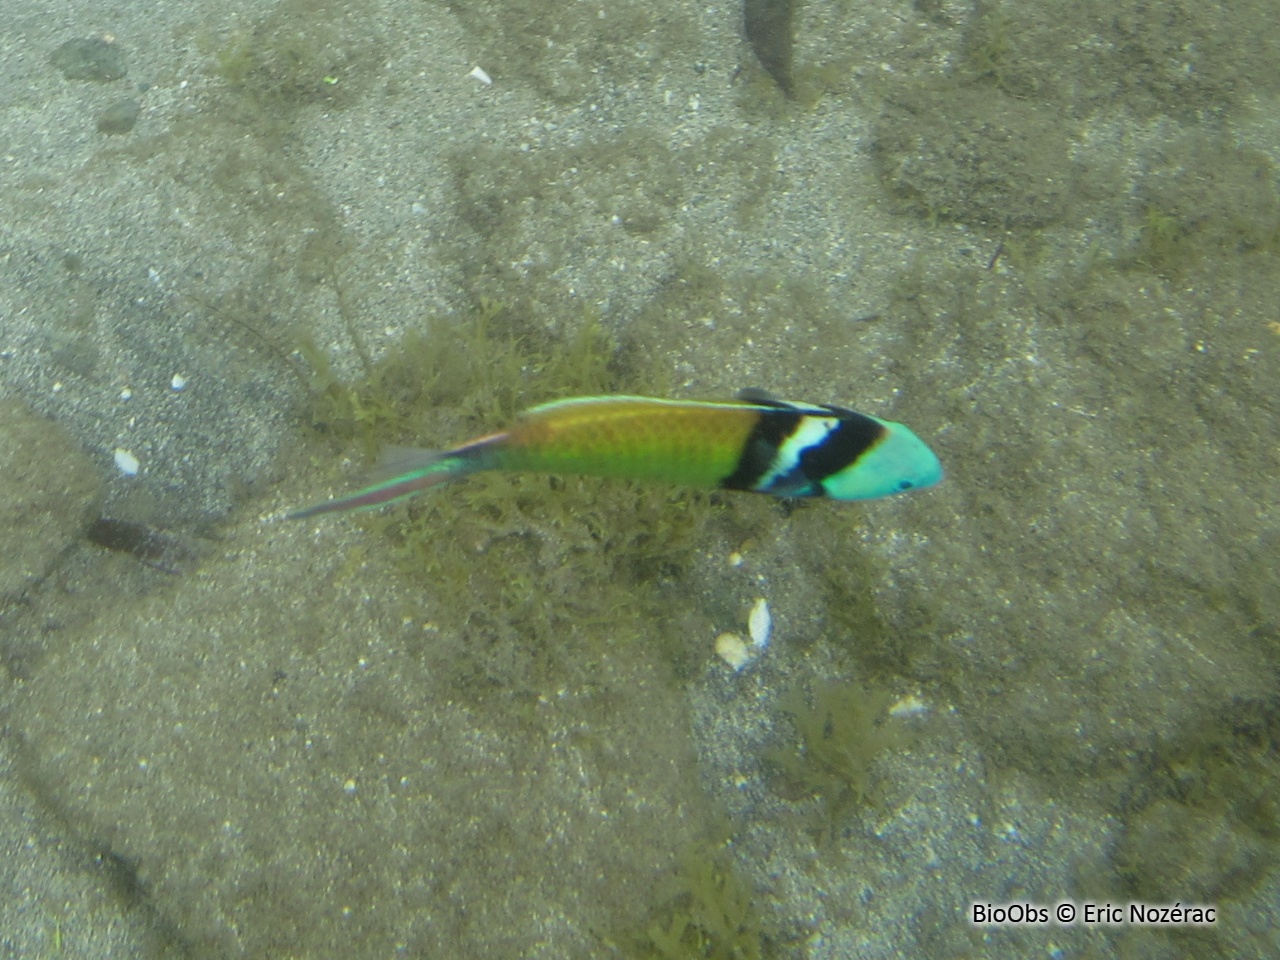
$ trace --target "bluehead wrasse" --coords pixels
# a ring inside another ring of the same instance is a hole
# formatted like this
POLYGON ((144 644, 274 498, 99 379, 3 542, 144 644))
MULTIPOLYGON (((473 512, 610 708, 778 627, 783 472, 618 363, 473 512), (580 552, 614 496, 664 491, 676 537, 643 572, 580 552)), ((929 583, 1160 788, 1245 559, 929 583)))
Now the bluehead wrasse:
POLYGON ((544 404, 521 413, 507 431, 480 437, 447 451, 401 450, 384 474, 386 478, 350 494, 290 513, 290 519, 382 506, 480 471, 534 472, 664 481, 688 486, 757 492, 782 497, 824 497, 846 501, 878 498, 938 484, 944 475, 935 453, 906 426, 834 406, 785 402, 756 391, 743 391, 735 401, 714 402, 672 400, 632 396, 581 397, 544 404))

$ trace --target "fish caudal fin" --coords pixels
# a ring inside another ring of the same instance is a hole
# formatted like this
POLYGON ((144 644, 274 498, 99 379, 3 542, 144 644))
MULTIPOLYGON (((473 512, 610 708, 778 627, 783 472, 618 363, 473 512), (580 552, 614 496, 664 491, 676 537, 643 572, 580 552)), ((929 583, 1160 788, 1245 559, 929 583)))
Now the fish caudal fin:
POLYGON ((385 452, 373 474, 385 478, 365 486, 348 495, 323 502, 287 514, 285 519, 302 519, 326 513, 371 509, 400 501, 430 488, 487 468, 483 455, 487 447, 502 436, 496 435, 452 450, 432 451, 410 448, 393 448, 385 452))

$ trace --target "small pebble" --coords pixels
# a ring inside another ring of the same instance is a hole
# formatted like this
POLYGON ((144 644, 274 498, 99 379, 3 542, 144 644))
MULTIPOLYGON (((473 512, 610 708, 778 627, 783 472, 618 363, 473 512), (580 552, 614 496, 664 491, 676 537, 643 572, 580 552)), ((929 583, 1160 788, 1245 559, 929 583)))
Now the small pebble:
POLYGON ((122 474, 129 476, 133 476, 137 474, 140 468, 140 462, 136 456, 131 452, 122 448, 116 448, 114 451, 114 461, 116 466, 122 474))

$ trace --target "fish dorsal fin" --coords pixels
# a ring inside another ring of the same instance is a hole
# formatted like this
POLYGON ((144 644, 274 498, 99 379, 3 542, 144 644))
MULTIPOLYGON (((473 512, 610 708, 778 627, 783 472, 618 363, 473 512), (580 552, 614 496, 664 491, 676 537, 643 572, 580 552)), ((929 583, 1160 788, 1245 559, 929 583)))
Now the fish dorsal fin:
POLYGON ((742 402, 763 406, 769 406, 783 408, 790 408, 792 404, 780 400, 761 388, 751 387, 745 387, 735 392, 735 399, 742 402))
POLYGON ((824 416, 832 414, 842 418, 850 414, 842 408, 822 404, 800 403, 782 400, 759 388, 743 388, 735 394, 736 401, 774 410, 809 416, 824 416))

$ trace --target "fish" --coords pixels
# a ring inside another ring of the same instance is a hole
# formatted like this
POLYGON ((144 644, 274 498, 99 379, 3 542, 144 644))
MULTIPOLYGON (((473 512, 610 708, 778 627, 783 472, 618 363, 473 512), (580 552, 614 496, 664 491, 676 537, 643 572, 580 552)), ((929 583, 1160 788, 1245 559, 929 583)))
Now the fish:
POLYGON ((839 501, 869 500, 932 487, 943 479, 942 463, 928 445, 904 425, 832 405, 788 402, 751 388, 726 401, 683 400, 624 395, 575 397, 538 405, 517 416, 507 431, 482 436, 445 451, 400 449, 381 468, 383 478, 349 494, 291 512, 288 519, 303 519, 323 514, 375 508, 407 499, 431 488, 482 471, 532 472, 661 481, 698 488, 754 492, 785 498, 827 498, 839 501))

